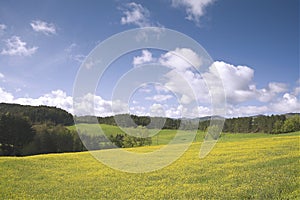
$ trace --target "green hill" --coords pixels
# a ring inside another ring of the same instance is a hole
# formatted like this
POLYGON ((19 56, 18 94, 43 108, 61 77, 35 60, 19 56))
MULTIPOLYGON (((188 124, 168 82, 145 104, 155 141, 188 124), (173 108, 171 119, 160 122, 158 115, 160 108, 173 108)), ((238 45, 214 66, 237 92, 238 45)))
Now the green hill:
POLYGON ((10 114, 17 115, 23 117, 29 118, 30 120, 33 124, 52 123, 56 125, 58 124, 65 125, 70 125, 74 124, 73 117, 71 114, 64 110, 59 108, 47 106, 33 106, 16 104, 0 103, 0 115, 5 114, 10 114))
MULTIPOLYGON (((299 160, 299 146, 300 132, 288 134, 275 135, 259 134, 229 134, 223 135, 211 153, 203 159, 199 159, 200 142, 193 143, 187 152, 178 160, 164 169, 149 173, 132 174, 114 170, 102 164, 93 158, 88 152, 42 155, 26 157, 0 157, 1 176, 0 181, 0 199, 296 199, 300 197, 299 160)), ((153 146, 128 149, 132 151, 153 151, 161 146, 153 146)))

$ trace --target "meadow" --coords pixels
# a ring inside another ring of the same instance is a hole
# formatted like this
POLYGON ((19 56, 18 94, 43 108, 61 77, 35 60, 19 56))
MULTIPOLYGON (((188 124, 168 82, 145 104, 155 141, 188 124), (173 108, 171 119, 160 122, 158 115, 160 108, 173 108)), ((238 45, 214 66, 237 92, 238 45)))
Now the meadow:
MULTIPOLYGON (((25 157, 0 157, 0 199, 299 199, 300 195, 299 141, 300 137, 300 132, 276 135, 264 134, 224 134, 209 155, 202 159, 198 158, 201 141, 195 141, 179 160, 166 167, 155 172, 133 174, 114 170, 97 161, 87 152, 41 155, 25 157)), ((132 151, 152 151, 162 146, 150 146, 128 149, 132 151)), ((165 130, 169 138, 173 135, 170 130, 165 130)), ((203 132, 197 135, 201 140, 203 132)))

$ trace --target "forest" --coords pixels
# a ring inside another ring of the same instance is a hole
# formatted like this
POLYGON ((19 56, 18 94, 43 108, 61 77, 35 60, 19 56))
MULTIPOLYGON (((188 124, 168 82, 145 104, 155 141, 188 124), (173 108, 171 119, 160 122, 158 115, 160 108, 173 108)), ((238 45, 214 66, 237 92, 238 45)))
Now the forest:
MULTIPOLYGON (((15 104, 10 104, 0 103, 0 155, 15 156, 30 155, 50 153, 73 152, 87 151, 81 140, 76 130, 71 130, 66 127, 74 124, 73 116, 69 113, 59 108, 44 106, 26 106, 15 104)), ((298 131, 300 131, 300 115, 295 112, 290 114, 265 116, 261 115, 249 117, 243 117, 226 119, 223 128, 223 132, 230 133, 260 133, 277 134, 298 131)), ((98 123, 124 127, 135 127, 139 126, 151 129, 169 129, 173 130, 180 129, 189 130, 197 128, 203 132, 209 127, 210 121, 210 117, 206 117, 197 119, 175 119, 158 117, 138 116, 126 114, 107 117, 97 117, 98 123)), ((123 133, 116 133, 107 137, 114 145, 105 142, 104 136, 98 136, 81 133, 81 137, 85 137, 83 141, 90 141, 92 149, 104 149, 118 147, 130 147, 150 145, 152 143, 151 138, 140 138, 127 135, 123 133)), ((90 123, 94 117, 90 116, 74 116, 76 123, 90 123)))

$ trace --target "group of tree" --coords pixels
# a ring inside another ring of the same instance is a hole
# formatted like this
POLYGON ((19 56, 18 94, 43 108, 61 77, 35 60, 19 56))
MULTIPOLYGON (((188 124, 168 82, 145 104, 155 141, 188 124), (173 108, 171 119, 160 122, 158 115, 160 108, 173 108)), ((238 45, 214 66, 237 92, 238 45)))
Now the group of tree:
POLYGON ((83 116, 75 116, 75 119, 77 123, 95 123, 111 125, 115 126, 128 127, 133 127, 135 128, 139 126, 145 127, 149 129, 177 129, 179 128, 181 124, 181 120, 180 119, 176 119, 161 117, 139 116, 127 114, 117 114, 119 115, 105 117, 83 116))
POLYGON ((12 104, 0 103, 0 155, 28 155, 46 153, 80 151, 85 150, 78 136, 77 132, 68 130, 65 126, 74 124, 73 117, 71 114, 59 108, 46 106, 25 106, 17 104, 12 104))
POLYGON ((46 106, 34 106, 24 105, 14 104, 0 103, 0 115, 7 114, 11 114, 20 116, 28 119, 31 123, 36 124, 50 123, 56 125, 60 124, 65 126, 72 125, 74 124, 73 115, 69 113, 62 109, 54 107, 46 106))
POLYGON ((122 148, 138 147, 141 146, 148 146, 152 144, 152 140, 151 137, 144 137, 134 136, 126 134, 118 134, 114 136, 112 135, 109 136, 109 140, 116 146, 122 148))
POLYGON ((24 106, 16 104, 10 104, 0 103, 0 155, 9 155, 13 156, 18 155, 30 155, 50 153, 75 152, 86 151, 86 147, 90 150, 95 150, 112 148, 116 147, 129 147, 142 146, 151 144, 151 137, 135 137, 123 134, 111 135, 109 140, 103 135, 90 135, 79 129, 79 135, 76 130, 71 130, 65 127, 74 123, 74 122, 71 114, 59 108, 44 106, 24 106))
POLYGON ((46 124, 32 124, 32 122, 26 118, 19 115, 8 114, 0 115, 0 155, 30 155, 46 153, 53 153, 66 152, 81 151, 85 150, 85 149, 76 131, 71 131, 60 124, 56 125, 50 123, 46 124))
MULTIPOLYGON (((223 128, 222 132, 241 133, 254 133, 258 132, 263 133, 268 133, 272 134, 285 133, 289 132, 300 131, 300 114, 288 114, 286 115, 276 115, 266 116, 262 115, 250 117, 242 117, 226 119, 223 128)), ((206 120, 199 123, 199 130, 206 130, 210 123, 206 120)))
MULTIPOLYGON (((210 125, 210 117, 207 117, 195 119, 177 119, 158 117, 140 116, 125 114, 113 116, 107 117, 93 117, 91 116, 77 117, 78 121, 84 123, 92 122, 96 123, 105 124, 124 127, 135 127, 142 126, 150 129, 154 128, 159 129, 185 129, 185 130, 198 128, 200 130, 206 130, 210 125)), ((296 131, 300 131, 299 125, 300 123, 299 118, 299 114, 296 113, 294 114, 272 115, 268 116, 262 115, 247 117, 230 118, 226 119, 223 128, 223 132, 242 133, 254 133, 258 132, 275 134, 279 133, 283 133, 296 131)))

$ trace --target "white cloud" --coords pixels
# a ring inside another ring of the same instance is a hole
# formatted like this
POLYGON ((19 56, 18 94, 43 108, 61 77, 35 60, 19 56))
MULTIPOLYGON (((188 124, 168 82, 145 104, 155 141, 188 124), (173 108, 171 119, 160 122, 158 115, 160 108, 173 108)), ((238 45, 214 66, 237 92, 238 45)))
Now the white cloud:
POLYGON ((130 109, 130 113, 138 116, 149 116, 149 113, 146 112, 146 108, 142 106, 133 106, 128 109, 130 109))
POLYGON ((5 91, 0 87, 0 102, 3 102, 12 103, 12 102, 14 98, 12 94, 5 91))
POLYGON ((274 112, 280 113, 297 112, 299 113, 300 111, 300 104, 299 97, 295 96, 294 95, 289 93, 285 93, 279 100, 273 103, 271 103, 270 108, 271 111, 274 112))
POLYGON ((13 36, 9 39, 5 40, 7 48, 2 50, 1 53, 2 55, 19 56, 30 56, 35 53, 38 48, 39 47, 27 47, 27 43, 22 41, 21 41, 20 37, 16 36, 13 36))
POLYGON ((300 93, 300 86, 296 87, 295 86, 293 93, 293 95, 298 96, 300 93))
POLYGON ((6 29, 7 28, 5 24, 0 24, 0 31, 2 31, 6 29))
POLYGON ((200 18, 205 14, 205 9, 206 7, 214 2, 214 0, 172 0, 172 6, 177 8, 184 7, 187 15, 187 19, 195 22, 198 23, 200 22, 200 18))
POLYGON ((3 79, 4 77, 4 76, 1 72, 0 74, 0 79, 3 79))
POLYGON ((228 105, 227 112, 227 117, 237 117, 248 116, 252 116, 261 114, 265 114, 269 112, 270 110, 270 108, 269 107, 265 105, 261 106, 238 106, 228 105))
MULTIPOLYGON (((176 70, 172 70, 166 74, 165 77, 166 79, 165 88, 174 93, 179 98, 179 102, 183 104, 188 104, 194 100, 197 100, 196 91, 198 89, 204 89, 200 85, 204 83, 202 79, 198 75, 193 73, 190 71, 180 72, 179 74, 176 70)), ((202 91, 198 91, 201 92, 202 95, 202 91)))
POLYGON ((123 8, 123 12, 124 16, 121 19, 121 25, 130 24, 136 25, 140 27, 145 27, 150 26, 149 19, 148 19, 150 14, 149 13, 148 9, 144 8, 141 4, 137 4, 137 3, 132 2, 126 4, 124 10, 123 8))
POLYGON ((288 88, 286 84, 282 83, 270 82, 272 83, 269 83, 267 88, 265 88, 257 90, 257 97, 259 101, 264 102, 269 102, 271 101, 280 93, 286 92, 288 88))
POLYGON ((159 61, 161 64, 176 70, 183 71, 187 70, 189 68, 194 67, 198 68, 201 66, 202 62, 200 56, 192 50, 188 48, 177 48, 173 51, 170 51, 162 55, 159 59, 159 61))
POLYGON ((81 63, 85 60, 86 56, 82 54, 79 54, 73 53, 77 50, 75 49, 79 46, 75 43, 73 43, 70 45, 64 50, 69 58, 70 59, 78 62, 81 63))
POLYGON ((66 93, 61 90, 55 90, 50 93, 46 94, 35 99, 33 98, 18 98, 13 100, 13 103, 16 103, 24 105, 31 105, 35 106, 42 105, 53 106, 67 110, 67 111, 72 113, 73 112, 72 107, 72 102, 73 104, 72 98, 71 96, 67 96, 66 93))
POLYGON ((54 24, 45 22, 40 20, 35 20, 30 23, 30 24, 33 30, 37 32, 41 32, 46 35, 55 34, 56 34, 56 28, 54 24))
MULTIPOLYGON (((221 61, 217 61, 212 65, 216 68, 219 75, 222 80, 226 96, 227 101, 230 103, 237 103, 244 102, 248 100, 254 99, 256 95, 255 87, 253 85, 252 81, 254 74, 254 70, 246 66, 235 66, 221 61)), ((205 74, 203 75, 207 80, 212 79, 209 74, 205 74)), ((215 72, 211 70, 210 71, 209 73, 214 74, 215 72)))
POLYGON ((150 51, 146 50, 142 50, 142 54, 141 56, 137 56, 133 58, 133 63, 134 67, 138 67, 136 66, 140 65, 147 63, 155 61, 154 60, 152 56, 152 53, 150 51))
POLYGON ((6 28, 7 28, 5 24, 0 24, 0 36, 2 36, 3 35, 6 28))
POLYGON ((168 100, 174 97, 171 95, 165 95, 157 94, 159 95, 155 95, 151 97, 147 97, 144 99, 148 100, 152 100, 158 102, 163 102, 168 100))
POLYGON ((151 105, 150 108, 150 115, 153 116, 162 117, 166 116, 165 114, 165 110, 163 106, 163 105, 155 103, 156 104, 151 105))
POLYGON ((72 59, 80 63, 81 63, 85 60, 86 56, 81 54, 76 54, 78 55, 71 55, 71 59, 72 59))

